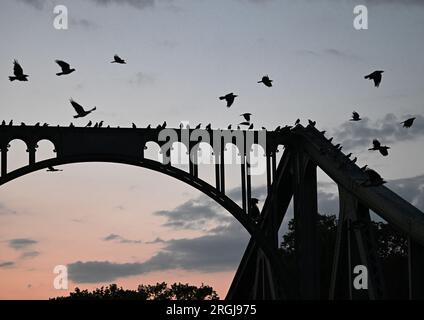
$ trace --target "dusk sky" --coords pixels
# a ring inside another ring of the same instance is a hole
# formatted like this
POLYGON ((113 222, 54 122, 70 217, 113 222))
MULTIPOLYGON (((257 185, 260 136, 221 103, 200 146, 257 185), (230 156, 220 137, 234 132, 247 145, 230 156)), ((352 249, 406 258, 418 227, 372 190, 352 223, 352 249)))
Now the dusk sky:
MULTIPOLYGON (((239 123, 241 113, 252 112, 254 127, 272 129, 279 125, 293 124, 298 117, 306 125, 309 118, 317 121, 317 127, 358 158, 358 165, 368 164, 390 182, 386 185, 424 211, 424 61, 424 1, 416 0, 213 0, 59 0, 9 0, 0 2, 0 121, 31 124, 38 122, 67 126, 72 122, 79 126, 103 120, 106 125, 128 127, 134 122, 139 127, 167 122, 170 127, 177 127, 182 121, 222 128, 239 123), (368 7, 369 30, 355 30, 353 8, 361 3, 368 7), (55 30, 53 8, 58 4, 68 7, 69 30, 55 30), (73 119, 74 111, 69 103, 71 97, 85 106, 97 106, 97 111, 83 119, 73 119), (15 58, 29 76, 29 82, 9 82, 15 58), (391 147, 389 158, 367 150, 375 137, 391 147), (57 77, 55 59, 65 60, 77 69, 67 77, 57 77), (385 70, 382 83, 378 89, 363 76, 375 70, 385 70), (217 97, 230 92, 240 95, 229 110, 217 97), (271 89, 257 83, 267 73, 275 82, 271 89), (418 119, 413 127, 405 130, 399 123, 412 116, 418 119), (355 124, 348 120, 355 109, 364 119, 355 124), (126 65, 110 64, 115 53, 127 61, 126 65)), ((65 171, 52 174, 42 171, 25 176, 0 187, 0 298, 44 299, 68 293, 53 288, 55 265, 68 265, 70 287, 93 288, 113 282, 128 288, 165 281, 212 285, 223 299, 249 239, 248 234, 230 214, 196 190, 167 176, 144 169, 115 164, 83 163, 59 167, 65 171)), ((337 214, 338 205, 335 185, 320 172, 319 208, 321 213, 337 214)), ((27 164, 28 156, 23 141, 13 141, 9 150, 10 171, 27 164)), ((239 201, 239 170, 229 165, 227 187, 234 200, 239 201)), ((264 202, 266 176, 254 177, 254 195, 264 202)), ((44 159, 54 156, 52 144, 40 143, 37 156, 44 159)), ((203 165, 199 174, 208 181, 213 182, 213 167, 203 165)), ((147 153, 154 158, 157 154, 154 149, 147 153)))

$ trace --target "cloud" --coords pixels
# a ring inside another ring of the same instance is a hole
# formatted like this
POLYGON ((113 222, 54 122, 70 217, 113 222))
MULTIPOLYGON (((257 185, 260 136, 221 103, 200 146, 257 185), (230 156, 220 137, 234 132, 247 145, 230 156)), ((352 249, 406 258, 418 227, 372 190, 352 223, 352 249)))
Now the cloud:
POLYGON ((118 243, 127 244, 139 244, 144 243, 140 240, 130 240, 123 237, 119 235, 113 233, 102 239, 105 241, 113 241, 118 243))
POLYGON ((343 51, 339 49, 331 48, 325 48, 327 49, 317 50, 318 51, 306 49, 297 50, 296 53, 302 55, 310 56, 315 57, 327 57, 340 59, 354 61, 361 61, 362 59, 361 57, 354 54, 343 51))
POLYGON ((144 274, 150 272, 178 269, 191 271, 210 272, 215 272, 235 269, 240 261, 244 249, 249 238, 248 234, 237 223, 226 227, 221 227, 215 231, 216 233, 191 239, 180 239, 164 241, 165 247, 159 252, 151 258, 144 262, 138 263, 116 263, 108 261, 91 261, 83 262, 79 261, 74 263, 68 264, 68 275, 71 280, 78 283, 90 283, 114 281, 118 278, 127 277, 144 274))
POLYGON ((96 5, 103 6, 108 6, 112 4, 117 5, 127 5, 133 7, 137 9, 144 9, 150 7, 154 7, 155 3, 155 0, 92 0, 90 1, 96 4, 96 5))
POLYGON ((424 175, 420 175, 415 177, 393 180, 388 182, 388 187, 403 198, 411 203, 419 209, 424 211, 424 175))
MULTIPOLYGON (((162 211, 161 215, 168 218, 171 222, 180 221, 183 227, 191 228, 193 226, 182 223, 185 218, 194 220, 205 219, 209 216, 214 220, 219 222, 214 227, 209 229, 209 234, 189 239, 173 239, 166 241, 159 238, 147 243, 164 243, 162 249, 155 255, 144 262, 128 263, 117 263, 109 261, 91 261, 83 262, 79 261, 68 265, 68 273, 71 280, 78 283, 86 283, 109 282, 121 278, 145 274, 151 272, 179 269, 190 271, 207 272, 215 272, 235 269, 238 265, 249 239, 249 235, 240 224, 232 219, 222 221, 223 214, 213 211, 220 206, 214 206, 208 210, 203 207, 201 203, 206 207, 210 200, 202 196, 186 202, 172 211, 162 211), (201 209, 197 215, 195 208, 201 209)), ((388 186, 395 192, 422 210, 424 210, 424 175, 414 177, 394 180, 388 182, 388 186)), ((320 183, 318 193, 320 214, 338 214, 339 199, 337 193, 329 191, 327 183, 320 183)), ((105 238, 112 240, 121 240, 120 235, 112 234, 105 238)), ((264 194, 266 187, 260 186, 254 189, 260 194, 264 194)), ((293 214, 290 209, 284 223, 286 224, 293 214)), ((230 193, 235 191, 230 189, 230 193)))
POLYGON ((38 10, 42 10, 47 1, 45 0, 16 0, 19 2, 23 3, 32 7, 38 10))
POLYGON ((15 263, 11 261, 7 261, 5 262, 0 262, 0 268, 10 268, 15 266, 15 263))
POLYGON ((233 219, 224 211, 222 207, 213 200, 206 196, 203 195, 197 198, 189 200, 182 204, 171 210, 162 210, 154 212, 155 215, 164 217, 168 220, 162 226, 178 229, 201 230, 207 231, 212 227, 214 227, 218 224, 227 224, 233 219))
POLYGON ((70 17, 69 21, 69 25, 72 26, 81 27, 86 30, 90 30, 95 29, 99 26, 98 25, 90 20, 83 18, 76 18, 70 17))
POLYGON ((379 139, 384 144, 389 144, 401 141, 412 140, 424 136, 424 117, 420 115, 407 115, 401 118, 396 117, 394 114, 390 113, 385 115, 382 119, 372 121, 368 118, 363 118, 363 120, 356 122, 347 121, 334 131, 333 134, 337 143, 341 143, 345 149, 353 149, 361 147, 371 146, 371 141, 375 138, 379 139), (400 122, 412 117, 416 117, 414 125, 408 129, 403 127, 400 122))
POLYGON ((13 239, 8 241, 10 247, 17 250, 23 249, 27 247, 35 244, 39 242, 36 241, 31 239, 25 238, 16 238, 18 239, 13 239))
POLYGON ((130 84, 139 85, 139 86, 144 85, 150 85, 154 83, 156 79, 155 78, 154 76, 146 73, 141 72, 137 72, 129 81, 130 84))
POLYGON ((27 251, 29 252, 24 252, 20 257, 20 258, 25 259, 29 259, 34 258, 40 255, 40 252, 36 251, 27 251))
POLYGON ((161 243, 165 243, 165 240, 162 239, 158 237, 157 238, 151 241, 147 241, 146 244, 154 244, 161 243))
POLYGON ((2 215, 6 215, 13 214, 13 215, 17 213, 16 211, 9 208, 5 205, 2 203, 0 203, 0 216, 2 215))
MULTIPOLYGON (((363 3, 366 4, 375 5, 388 4, 407 5, 423 5, 424 3, 422 0, 363 0, 363 3)), ((353 2, 357 2, 358 1, 354 0, 353 2)))

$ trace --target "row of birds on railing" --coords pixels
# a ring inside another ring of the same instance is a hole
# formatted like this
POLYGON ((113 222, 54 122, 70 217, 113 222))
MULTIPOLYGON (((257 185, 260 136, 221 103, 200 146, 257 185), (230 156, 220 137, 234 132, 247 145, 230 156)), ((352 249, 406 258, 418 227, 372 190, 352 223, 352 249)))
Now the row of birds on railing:
MULTIPOLYGON (((339 163, 337 167, 339 169, 344 169, 349 165, 354 166, 358 160, 357 156, 352 159, 352 152, 346 155, 342 153, 343 146, 340 144, 333 144, 333 137, 325 138, 326 131, 319 131, 327 142, 329 143, 329 147, 322 147, 319 149, 319 153, 324 156, 328 156, 334 159, 339 163)), ((359 169, 364 172, 367 176, 367 180, 361 182, 361 185, 366 187, 373 186, 379 186, 385 184, 386 182, 380 175, 379 173, 365 165, 359 169)))

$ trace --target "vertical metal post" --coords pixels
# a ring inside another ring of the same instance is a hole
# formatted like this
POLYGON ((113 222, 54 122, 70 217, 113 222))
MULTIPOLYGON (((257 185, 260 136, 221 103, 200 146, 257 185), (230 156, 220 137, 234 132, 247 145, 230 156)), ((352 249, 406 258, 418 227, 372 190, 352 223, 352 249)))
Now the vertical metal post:
POLYGON ((223 193, 225 193, 225 148, 224 141, 222 138, 221 143, 221 151, 220 176, 221 187, 220 190, 223 193))
POLYGON ((35 164, 36 160, 36 147, 35 145, 31 145, 29 146, 28 147, 27 151, 29 154, 29 165, 35 164))
POLYGON ((267 194, 269 195, 271 192, 272 181, 271 178, 271 160, 270 155, 268 152, 266 155, 266 161, 267 179, 267 194))
POLYGON ((7 172, 7 157, 8 147, 6 145, 1 148, 1 175, 2 177, 6 176, 7 172))
POLYGON ((245 165, 246 159, 245 154, 241 154, 241 183, 242 201, 242 207, 244 212, 247 213, 246 196, 246 163, 245 165))

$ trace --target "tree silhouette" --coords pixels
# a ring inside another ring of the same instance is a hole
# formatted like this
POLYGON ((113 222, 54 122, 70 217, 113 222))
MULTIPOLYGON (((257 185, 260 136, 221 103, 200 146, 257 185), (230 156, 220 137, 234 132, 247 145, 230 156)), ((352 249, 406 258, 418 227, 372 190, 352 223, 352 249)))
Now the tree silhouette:
MULTIPOLYGON (((407 238, 399 233, 390 225, 386 223, 372 221, 372 226, 376 239, 378 248, 377 253, 380 259, 382 266, 383 278, 391 280, 385 282, 388 299, 408 299, 407 257, 408 249, 407 242, 407 238)), ((335 244, 337 225, 337 217, 334 215, 318 215, 317 223, 318 243, 320 263, 321 295, 321 299, 328 299, 335 244)), ((288 231, 283 237, 280 247, 280 251, 295 281, 298 279, 298 268, 296 262, 295 229, 295 224, 292 218, 288 224, 288 231)))
POLYGON ((103 286, 92 291, 82 290, 76 287, 74 291, 69 294, 69 296, 53 298, 52 300, 217 300, 219 297, 212 287, 203 284, 199 287, 187 284, 175 283, 168 287, 167 283, 164 282, 153 285, 139 285, 137 290, 130 290, 119 287, 115 284, 111 284, 105 287, 103 286))

